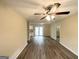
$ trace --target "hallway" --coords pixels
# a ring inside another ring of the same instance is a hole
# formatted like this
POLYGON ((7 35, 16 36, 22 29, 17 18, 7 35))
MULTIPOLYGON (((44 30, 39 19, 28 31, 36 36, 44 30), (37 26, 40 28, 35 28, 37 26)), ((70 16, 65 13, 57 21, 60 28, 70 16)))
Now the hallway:
POLYGON ((38 37, 33 37, 31 40, 31 41, 25 48, 20 55, 19 55, 17 59, 77 59, 77 56, 72 53, 61 45, 61 44, 54 40, 49 37, 48 37, 36 36, 38 37))

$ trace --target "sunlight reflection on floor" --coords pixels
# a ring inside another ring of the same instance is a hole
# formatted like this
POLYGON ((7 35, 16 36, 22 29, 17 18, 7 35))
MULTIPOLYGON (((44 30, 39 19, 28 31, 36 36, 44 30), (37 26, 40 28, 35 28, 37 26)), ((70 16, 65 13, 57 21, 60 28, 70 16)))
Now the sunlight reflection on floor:
POLYGON ((44 37, 42 36, 35 36, 34 38, 34 42, 37 44, 42 45, 44 42, 44 37))

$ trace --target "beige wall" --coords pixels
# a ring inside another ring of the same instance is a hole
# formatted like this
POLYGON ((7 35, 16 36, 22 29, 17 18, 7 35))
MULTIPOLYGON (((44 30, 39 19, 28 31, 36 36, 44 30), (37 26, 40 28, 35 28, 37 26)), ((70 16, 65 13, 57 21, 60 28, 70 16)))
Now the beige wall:
POLYGON ((27 29, 26 31, 27 27, 26 29, 27 25, 26 27, 27 24, 25 19, 23 18, 25 17, 23 17, 17 13, 12 9, 9 7, 3 6, 5 5, 0 5, 0 56, 10 56, 19 48, 25 44, 26 44, 27 38, 27 29))
MULTIPOLYGON (((77 46, 78 42, 78 26, 77 28, 78 24, 78 21, 77 16, 78 18, 77 14, 70 16, 67 18, 58 22, 56 22, 56 25, 60 26, 60 35, 61 39, 60 37, 60 43, 65 46, 65 47, 69 49, 74 53, 77 55, 78 49, 77 51, 78 47, 78 44, 77 46)), ((56 35, 52 33, 56 30, 51 30, 51 36, 53 37, 54 36, 55 38, 56 35)), ((55 28, 54 24, 52 27, 51 25, 51 28, 55 28)))

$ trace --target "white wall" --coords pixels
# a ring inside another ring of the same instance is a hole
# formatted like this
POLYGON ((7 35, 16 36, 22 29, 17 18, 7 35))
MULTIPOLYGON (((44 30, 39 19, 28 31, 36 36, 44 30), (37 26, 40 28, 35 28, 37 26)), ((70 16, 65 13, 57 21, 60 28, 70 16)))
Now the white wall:
POLYGON ((51 24, 50 30, 50 34, 52 38, 56 40, 56 24, 57 23, 53 22, 51 24))
MULTIPOLYGON (((60 43, 65 46, 65 47, 69 49, 74 53, 77 55, 78 51, 77 48, 78 50, 78 44, 77 46, 78 42, 78 19, 76 18, 78 18, 77 14, 73 14, 75 15, 70 16, 67 18, 60 21, 56 22, 57 23, 55 24, 60 26, 60 43)), ((56 36, 53 32, 57 31, 54 29, 56 27, 54 25, 50 27, 52 28, 51 31, 51 37, 56 37, 56 36)))
POLYGON ((12 9, 11 8, 4 5, 1 5, 0 3, 0 56, 12 56, 18 49, 19 48, 20 48, 26 44, 27 38, 27 29, 26 31, 27 27, 26 19, 20 15, 12 9))

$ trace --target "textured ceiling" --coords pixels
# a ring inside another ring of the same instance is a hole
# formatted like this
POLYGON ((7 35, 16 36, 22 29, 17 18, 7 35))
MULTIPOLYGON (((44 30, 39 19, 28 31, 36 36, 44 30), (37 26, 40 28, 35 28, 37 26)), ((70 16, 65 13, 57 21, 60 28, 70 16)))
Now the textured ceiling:
MULTIPOLYGON (((62 16, 64 15, 58 16, 56 16, 55 19, 58 20, 62 19, 69 16, 74 14, 77 13, 77 3, 78 5, 77 0, 1 0, 8 6, 14 8, 14 9, 25 17, 26 17, 26 19, 32 22, 46 22, 46 20, 45 20, 40 21, 39 19, 44 16, 38 16, 32 15, 36 12, 40 12, 38 13, 46 11, 41 7, 46 6, 52 4, 56 2, 62 3, 61 4, 61 6, 56 10, 57 12, 60 11, 70 11, 70 13, 71 14, 67 15, 62 16)), ((52 10, 51 11, 52 13, 52 10)))

